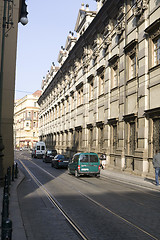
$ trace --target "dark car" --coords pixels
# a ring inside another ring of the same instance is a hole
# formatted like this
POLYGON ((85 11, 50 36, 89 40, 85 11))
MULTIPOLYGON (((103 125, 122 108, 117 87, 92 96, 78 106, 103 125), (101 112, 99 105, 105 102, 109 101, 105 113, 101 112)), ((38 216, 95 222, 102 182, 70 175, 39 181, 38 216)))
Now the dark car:
POLYGON ((69 158, 64 155, 58 154, 60 155, 56 155, 52 160, 51 166, 57 168, 68 168, 69 160, 69 158))
POLYGON ((51 163, 53 158, 57 155, 57 151, 52 149, 48 149, 45 153, 43 157, 43 162, 50 163, 51 163))

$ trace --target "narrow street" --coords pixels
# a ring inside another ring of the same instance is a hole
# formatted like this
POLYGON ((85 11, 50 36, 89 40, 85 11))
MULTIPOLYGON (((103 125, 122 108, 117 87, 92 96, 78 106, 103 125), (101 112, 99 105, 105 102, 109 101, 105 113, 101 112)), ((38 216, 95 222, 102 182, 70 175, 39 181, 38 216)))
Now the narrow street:
POLYGON ((19 167, 24 174, 25 178, 18 188, 18 194, 22 216, 28 240, 77 239, 100 239, 104 240, 121 239, 125 240, 132 239, 139 239, 143 240, 154 239, 160 239, 160 230, 159 226, 160 218, 159 210, 160 202, 160 195, 157 191, 152 191, 125 183, 120 182, 116 182, 112 179, 105 179, 102 174, 99 179, 92 177, 84 177, 76 178, 72 175, 69 175, 66 169, 56 169, 52 168, 50 163, 45 163, 40 159, 32 159, 30 153, 26 151, 16 152, 15 158, 18 163, 19 167))

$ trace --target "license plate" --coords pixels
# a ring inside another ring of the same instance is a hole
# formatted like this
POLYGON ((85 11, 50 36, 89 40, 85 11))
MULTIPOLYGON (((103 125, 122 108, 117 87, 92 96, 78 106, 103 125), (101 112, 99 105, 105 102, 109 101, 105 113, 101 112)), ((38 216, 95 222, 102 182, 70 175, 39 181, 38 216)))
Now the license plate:
POLYGON ((69 162, 67 161, 62 161, 65 162, 69 162))
POLYGON ((82 168, 81 171, 88 171, 90 169, 86 168, 82 168))

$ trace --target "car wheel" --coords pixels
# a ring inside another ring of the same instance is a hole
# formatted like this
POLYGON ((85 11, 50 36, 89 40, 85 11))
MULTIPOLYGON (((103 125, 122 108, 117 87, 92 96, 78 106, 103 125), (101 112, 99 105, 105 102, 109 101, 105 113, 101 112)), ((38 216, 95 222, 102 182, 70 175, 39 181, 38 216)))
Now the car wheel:
POLYGON ((100 174, 96 174, 95 177, 98 178, 100 177, 100 174))
POLYGON ((76 169, 75 172, 75 176, 77 179, 80 175, 76 169))

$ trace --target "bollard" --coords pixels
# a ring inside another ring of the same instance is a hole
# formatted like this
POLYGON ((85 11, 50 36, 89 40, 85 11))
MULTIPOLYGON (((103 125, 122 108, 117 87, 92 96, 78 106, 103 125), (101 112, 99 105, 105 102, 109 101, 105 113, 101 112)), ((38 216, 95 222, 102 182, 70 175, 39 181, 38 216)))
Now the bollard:
POLYGON ((8 178, 6 174, 5 177, 4 185, 9 185, 8 182, 8 178))
POLYGON ((15 177, 17 180, 18 176, 18 164, 16 162, 15 171, 15 177))
POLYGON ((14 165, 13 163, 12 170, 12 181, 14 181, 14 165))
POLYGON ((3 189, 3 198, 6 193, 9 195, 9 186, 7 185, 5 185, 3 189))
POLYGON ((10 219, 6 219, 2 226, 2 230, 1 237, 2 240, 12 240, 12 221, 10 219))
POLYGON ((11 185, 11 167, 8 167, 7 170, 8 184, 11 185))
POLYGON ((2 227, 4 222, 5 222, 9 215, 9 195, 6 193, 5 193, 3 198, 2 213, 2 227))
POLYGON ((8 193, 9 195, 9 186, 8 179, 7 175, 5 175, 4 186, 4 193, 8 193))

